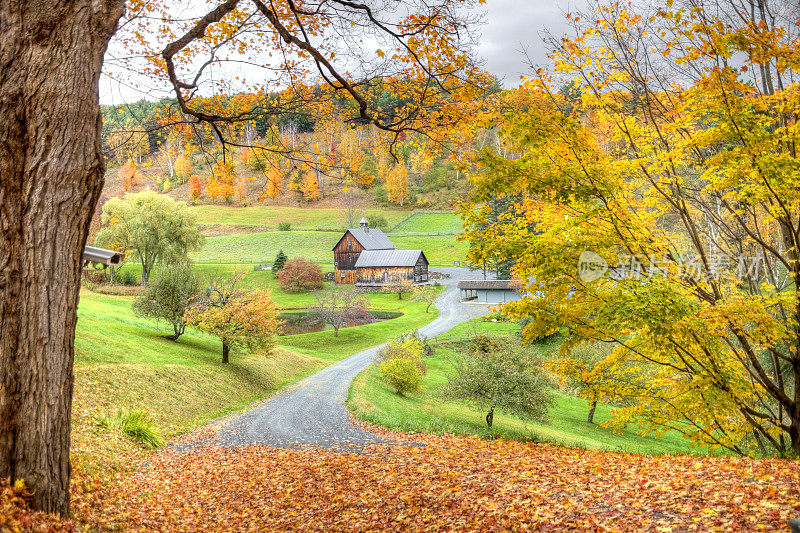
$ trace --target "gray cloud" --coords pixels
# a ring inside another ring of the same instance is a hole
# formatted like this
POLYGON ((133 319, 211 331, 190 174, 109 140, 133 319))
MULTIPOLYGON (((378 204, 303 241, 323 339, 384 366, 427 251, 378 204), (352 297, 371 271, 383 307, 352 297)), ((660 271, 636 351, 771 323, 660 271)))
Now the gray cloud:
POLYGON ((532 62, 539 65, 547 65, 546 49, 542 40, 543 32, 548 31, 555 36, 565 33, 567 29, 564 14, 572 9, 585 7, 585 0, 487 0, 486 6, 485 23, 480 32, 481 37, 477 52, 485 61, 485 69, 502 79, 504 87, 512 87, 518 84, 521 75, 530 73, 524 49, 532 62))

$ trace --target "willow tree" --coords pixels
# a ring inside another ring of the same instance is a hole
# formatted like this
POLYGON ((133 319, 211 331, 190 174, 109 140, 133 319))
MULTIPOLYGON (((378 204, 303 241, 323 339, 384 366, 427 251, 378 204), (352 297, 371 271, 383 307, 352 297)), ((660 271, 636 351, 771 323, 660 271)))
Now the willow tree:
POLYGON ((561 356, 568 359, 572 348, 587 342, 607 342, 615 348, 601 365, 613 378, 606 381, 605 397, 631 400, 615 411, 616 423, 638 422, 657 432, 674 428, 704 445, 723 447, 738 453, 800 454, 800 165, 797 148, 800 107, 800 46, 790 5, 778 2, 733 0, 712 2, 695 1, 654 12, 637 12, 628 4, 601 5, 597 12, 574 16, 576 37, 554 41, 555 75, 544 72, 518 90, 503 123, 506 143, 521 156, 512 160, 487 151, 479 159, 480 173, 465 213, 473 238, 487 246, 475 249, 473 261, 483 254, 516 258, 515 276, 538 281, 528 288, 537 296, 504 306, 511 315, 534 317, 525 332, 529 339, 561 329, 567 333, 561 356), (561 74, 572 78, 583 94, 575 109, 567 110, 563 96, 553 91, 561 74), (523 195, 497 223, 491 223, 491 197, 519 194, 523 195))
POLYGON ((127 6, 120 0, 57 0, 45 3, 11 0, 0 3, 0 122, 5 126, 0 143, 0 420, 0 477, 23 478, 32 490, 35 508, 67 514, 69 507, 69 452, 75 328, 82 252, 87 237, 88 225, 103 184, 104 160, 101 148, 98 85, 107 45, 119 24, 119 44, 133 49, 124 57, 142 57, 142 62, 132 66, 172 89, 177 105, 176 120, 188 122, 187 128, 208 128, 221 143, 233 127, 268 113, 276 116, 297 110, 298 103, 311 102, 323 106, 334 98, 350 103, 348 118, 366 122, 396 138, 408 131, 425 133, 461 120, 460 104, 481 87, 483 77, 472 62, 464 8, 469 0, 419 0, 375 5, 349 1, 234 0, 188 7, 167 2, 130 0, 127 6), (217 69, 223 60, 245 62, 256 68, 247 87, 255 96, 282 92, 282 98, 239 98, 229 107, 221 94, 243 79, 217 69), (381 115, 374 99, 363 89, 375 75, 384 77, 386 86, 405 100, 405 106, 391 117, 381 115))

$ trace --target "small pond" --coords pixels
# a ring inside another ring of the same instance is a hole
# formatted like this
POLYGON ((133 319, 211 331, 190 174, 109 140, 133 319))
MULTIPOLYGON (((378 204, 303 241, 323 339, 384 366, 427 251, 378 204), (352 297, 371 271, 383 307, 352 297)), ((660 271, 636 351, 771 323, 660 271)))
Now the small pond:
MULTIPOLYGON (((281 330, 280 335, 292 335, 322 331, 326 329, 326 325, 317 314, 312 311, 300 310, 295 311, 284 311, 279 314, 278 318, 281 322, 281 330)), ((367 316, 348 324, 343 327, 349 327, 384 321, 394 319, 404 315, 400 312, 380 311, 369 311, 367 316)))

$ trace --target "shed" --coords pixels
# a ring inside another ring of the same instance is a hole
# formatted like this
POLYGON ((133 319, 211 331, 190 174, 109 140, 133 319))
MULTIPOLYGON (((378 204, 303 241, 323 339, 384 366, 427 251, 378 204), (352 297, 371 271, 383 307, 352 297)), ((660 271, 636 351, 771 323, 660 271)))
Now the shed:
POLYGON ((494 304, 499 304, 522 299, 524 295, 520 288, 521 284, 519 280, 465 280, 458 283, 462 301, 471 301, 479 303, 494 304))
POLYGON ((124 258, 122 253, 110 250, 89 246, 85 246, 83 254, 83 264, 84 268, 91 266, 96 267, 104 267, 102 268, 121 266, 124 258))
POLYGON ((428 281, 428 269, 429 263, 422 250, 398 250, 366 250, 361 252, 355 264, 356 276, 356 284, 360 286, 379 286, 389 281, 409 280, 415 283, 423 283, 428 281))

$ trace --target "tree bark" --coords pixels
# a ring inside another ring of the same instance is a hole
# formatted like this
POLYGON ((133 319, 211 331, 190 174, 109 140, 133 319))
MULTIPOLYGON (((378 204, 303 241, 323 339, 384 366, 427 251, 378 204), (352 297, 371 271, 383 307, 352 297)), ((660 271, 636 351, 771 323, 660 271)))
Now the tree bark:
POLYGON ((227 340, 223 339, 222 342, 222 363, 224 364, 228 364, 229 362, 229 356, 230 346, 227 340))
POLYGON ((101 191, 105 167, 100 138, 101 119, 98 86, 104 52, 124 9, 124 0, 55 0, 50 2, 0 1, 0 123, 4 126, 0 141, 0 336, 0 478, 24 479, 33 494, 32 505, 37 509, 66 515, 69 509, 71 407, 73 384, 74 339, 83 250, 91 217, 101 191))
POLYGON ((494 407, 491 407, 489 411, 486 416, 486 421, 489 428, 491 428, 493 424, 493 421, 494 407))
POLYGON ((593 419, 595 412, 597 404, 597 400, 591 400, 587 420, 588 423, 593 424, 593 419))

